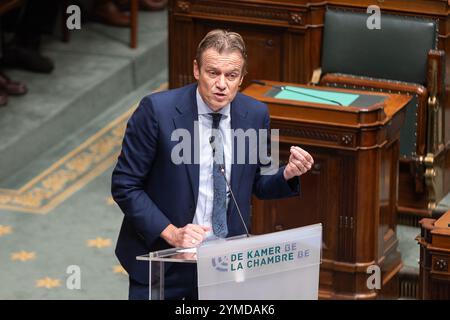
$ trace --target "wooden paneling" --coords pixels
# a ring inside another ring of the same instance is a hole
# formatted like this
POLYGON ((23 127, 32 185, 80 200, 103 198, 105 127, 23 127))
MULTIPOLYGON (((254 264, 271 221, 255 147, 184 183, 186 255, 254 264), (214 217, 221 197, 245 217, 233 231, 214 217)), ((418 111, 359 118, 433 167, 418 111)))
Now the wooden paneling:
MULTIPOLYGON (((171 88, 179 87, 194 81, 192 74, 192 62, 194 58, 196 46, 202 37, 213 28, 224 28, 241 33, 246 41, 249 53, 249 72, 243 83, 242 88, 246 87, 252 79, 265 79, 305 84, 310 80, 313 70, 321 66, 321 49, 324 15, 327 6, 351 9, 365 12, 368 6, 375 4, 381 8, 381 12, 438 19, 439 27, 438 48, 450 54, 450 21, 449 17, 450 7, 448 1, 438 0, 396 0, 390 1, 354 0, 333 0, 327 1, 313 0, 172 0, 169 3, 169 84, 171 88)), ((431 216, 431 210, 428 206, 427 191, 417 192, 414 188, 414 180, 411 176, 410 162, 400 164, 399 190, 400 194, 398 206, 400 213, 431 216)), ((446 148, 442 159, 443 181, 442 190, 438 190, 440 195, 446 195, 450 190, 450 99, 446 98, 443 104, 444 112, 444 130, 446 148)), ((423 121, 417 129, 418 148, 422 150, 425 146, 426 127, 423 121)), ((450 80, 450 59, 446 59, 446 78, 450 80)), ((450 82, 446 81, 446 94, 450 89, 450 82)), ((419 114, 422 118, 427 115, 419 114)))

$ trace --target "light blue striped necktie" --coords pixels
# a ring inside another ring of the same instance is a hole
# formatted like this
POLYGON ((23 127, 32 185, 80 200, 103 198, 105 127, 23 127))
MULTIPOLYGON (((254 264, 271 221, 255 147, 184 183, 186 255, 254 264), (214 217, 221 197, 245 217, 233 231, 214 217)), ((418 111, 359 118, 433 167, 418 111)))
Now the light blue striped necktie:
POLYGON ((224 160, 224 149, 222 137, 219 130, 219 125, 222 115, 219 113, 209 113, 212 117, 212 133, 210 141, 213 151, 213 188, 214 194, 213 201, 212 224, 213 232, 217 237, 224 238, 227 236, 228 232, 227 220, 226 189, 226 185, 224 167, 225 169, 224 160))

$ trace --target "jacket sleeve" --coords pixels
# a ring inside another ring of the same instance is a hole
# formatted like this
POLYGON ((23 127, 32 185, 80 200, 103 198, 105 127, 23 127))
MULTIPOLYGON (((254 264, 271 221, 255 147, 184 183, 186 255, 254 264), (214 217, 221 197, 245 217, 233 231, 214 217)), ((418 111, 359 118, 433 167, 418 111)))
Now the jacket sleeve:
POLYGON ((160 236, 160 233, 171 223, 168 219, 160 210, 144 190, 144 182, 151 169, 157 151, 158 131, 159 131, 157 117, 154 107, 152 103, 151 97, 145 97, 140 103, 137 109, 128 122, 122 146, 122 150, 115 168, 112 174, 112 181, 111 190, 113 198, 119 206, 127 219, 131 222, 139 236, 145 240, 146 244, 150 247, 153 242, 160 236))
POLYGON ((272 163, 271 152, 270 118, 267 109, 266 110, 263 128, 267 130, 267 147, 269 159, 264 161, 263 162, 258 152, 258 166, 253 185, 253 193, 260 199, 273 199, 289 197, 299 195, 300 191, 300 177, 295 177, 287 181, 284 178, 283 174, 285 166, 283 166, 274 170, 267 170, 271 174, 262 174, 262 171, 269 169, 272 163), (267 165, 263 165, 262 163, 268 163, 267 165))

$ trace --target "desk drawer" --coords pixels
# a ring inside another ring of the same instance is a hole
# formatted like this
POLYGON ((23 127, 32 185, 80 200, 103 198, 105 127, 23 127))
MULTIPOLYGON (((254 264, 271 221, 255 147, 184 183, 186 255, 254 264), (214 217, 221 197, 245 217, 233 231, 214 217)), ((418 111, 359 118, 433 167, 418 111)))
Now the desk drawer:
POLYGON ((431 273, 434 274, 445 275, 450 277, 450 271, 449 266, 450 260, 450 256, 444 255, 433 255, 432 258, 431 273))

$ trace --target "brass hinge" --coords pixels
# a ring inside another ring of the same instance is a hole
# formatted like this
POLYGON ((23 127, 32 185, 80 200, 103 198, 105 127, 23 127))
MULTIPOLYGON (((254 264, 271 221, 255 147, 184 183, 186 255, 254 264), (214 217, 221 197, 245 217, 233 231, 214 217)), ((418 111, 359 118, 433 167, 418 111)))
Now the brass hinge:
POLYGON ((436 208, 437 204, 436 189, 437 185, 435 179, 436 175, 436 171, 434 167, 434 162, 435 158, 433 154, 429 153, 423 159, 425 170, 424 179, 425 177, 425 183, 427 187, 428 209, 432 210, 436 208))
POLYGON ((412 160, 410 163, 410 170, 412 177, 413 175, 414 181, 415 193, 424 193, 425 189, 424 179, 425 175, 425 173, 424 156, 419 156, 413 152, 412 156, 412 160))

